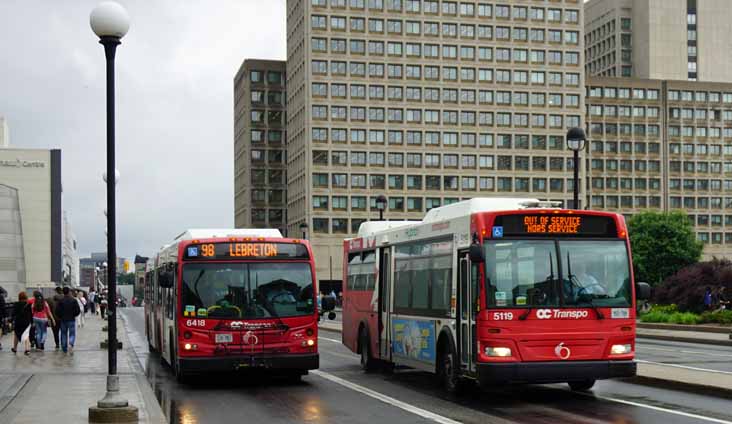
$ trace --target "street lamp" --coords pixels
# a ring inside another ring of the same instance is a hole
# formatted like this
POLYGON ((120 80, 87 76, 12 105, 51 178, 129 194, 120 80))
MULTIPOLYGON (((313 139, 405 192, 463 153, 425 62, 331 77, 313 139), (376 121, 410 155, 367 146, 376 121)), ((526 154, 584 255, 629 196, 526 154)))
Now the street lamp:
MULTIPOLYGON (((114 174, 114 182, 115 186, 118 182, 120 177, 120 173, 115 167, 114 174)), ((106 184, 107 182, 107 174, 106 170, 103 174, 103 180, 106 184)))
POLYGON ((387 200, 386 196, 382 195, 380 195, 376 198, 375 203, 376 203, 376 207, 379 211, 380 218, 378 219, 383 222, 383 217, 384 211, 386 208, 387 200))
POLYGON ((308 224, 306 222, 302 222, 299 226, 300 231, 301 229, 302 235, 302 239, 307 239, 306 234, 308 228, 308 224))
POLYGON ((137 408, 130 406, 127 401, 121 397, 119 390, 119 378, 117 374, 116 284, 116 231, 115 186, 120 174, 115 167, 115 98, 114 63, 117 46, 121 44, 121 39, 129 30, 130 20, 127 11, 118 3, 111 1, 103 1, 90 13, 90 25, 94 33, 99 37, 104 49, 106 61, 106 107, 107 117, 106 148, 107 158, 104 178, 107 188, 107 250, 108 258, 107 275, 108 297, 108 363, 107 390, 103 399, 97 402, 97 407, 89 407, 89 420, 109 422, 109 418, 117 420, 123 419, 136 421, 138 416, 137 408), (114 179, 106 177, 114 174, 114 179))
POLYGON ((579 210, 579 169, 580 165, 579 158, 579 151, 584 149, 586 137, 583 129, 574 127, 569 129, 566 135, 566 142, 569 149, 573 151, 574 159, 574 180, 573 184, 574 200, 574 208, 579 210))

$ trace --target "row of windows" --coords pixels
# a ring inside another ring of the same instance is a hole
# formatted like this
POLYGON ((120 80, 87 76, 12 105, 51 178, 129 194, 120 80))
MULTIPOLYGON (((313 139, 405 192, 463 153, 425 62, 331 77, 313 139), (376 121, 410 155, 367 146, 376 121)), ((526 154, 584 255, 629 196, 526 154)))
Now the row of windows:
MULTIPOLYGON (((587 96, 591 98, 607 98, 612 99, 616 98, 625 99, 630 99, 632 94, 632 99, 645 100, 659 100, 659 90, 655 89, 607 87, 591 86, 587 88, 587 96)), ((732 104, 732 93, 711 91, 668 90, 668 99, 671 101, 680 101, 695 102, 732 104)))
POLYGON ((314 60, 311 63, 311 70, 314 75, 329 76, 345 76, 364 78, 368 75, 369 79, 391 79, 400 80, 405 79, 430 81, 487 83, 533 85, 543 85, 579 87, 579 73, 573 72, 538 71, 447 66, 427 65, 413 65, 335 61, 314 60))
POLYGON ((660 126, 655 124, 621 124, 609 123, 605 124, 601 123, 590 123, 590 133, 594 135, 625 136, 630 136, 632 135, 642 137, 646 136, 651 137, 660 137, 660 126))
POLYGON ((254 70, 250 70, 250 82, 255 83, 262 83, 266 81, 269 84, 281 85, 284 84, 283 72, 277 71, 270 71, 254 70))
POLYGON ((396 245, 395 250, 394 289, 394 308, 398 311, 440 316, 447 316, 450 311, 450 301, 452 294, 453 247, 451 240, 429 242, 419 242, 406 245, 396 245))
POLYGON ((644 191, 646 190, 657 191, 661 189, 661 180, 658 178, 631 178, 627 177, 623 178, 611 177, 606 178, 598 177, 594 177, 590 179, 591 186, 593 189, 622 190, 633 190, 644 191))
POLYGON ((252 90, 250 96, 251 102, 255 104, 261 104, 265 103, 265 98, 268 105, 276 106, 280 106, 284 104, 284 100, 283 92, 279 91, 252 90))
POLYGON ((333 128, 332 129, 316 127, 311 132, 312 141, 316 143, 340 143, 363 144, 384 145, 387 141, 389 145, 432 146, 458 147, 471 147, 508 149, 559 150, 566 149, 563 135, 554 135, 502 134, 463 132, 451 132, 406 130, 377 130, 333 128))
POLYGON ((671 178, 669 181, 669 190, 682 190, 705 191, 732 191, 732 180, 704 179, 685 179, 671 178))
MULTIPOLYGON (((448 176, 430 175, 426 176, 414 175, 391 175, 387 176, 382 174, 354 174, 336 173, 330 174, 330 182, 327 173, 313 173, 313 188, 349 189, 367 189, 367 180, 369 184, 368 189, 415 190, 461 190, 470 191, 479 190, 492 191, 496 189, 500 191, 535 192, 564 192, 564 186, 569 190, 573 189, 572 179, 533 177, 502 177, 448 176)), ((322 196, 316 196, 322 201, 322 196)))
POLYGON ((265 190, 255 189, 251 191, 252 201, 253 203, 262 204, 267 203, 273 205, 282 205, 284 201, 285 197, 285 190, 265 190))
MULTIPOLYGON (((461 23, 418 21, 387 20, 384 27, 384 20, 378 19, 368 19, 369 33, 383 33, 385 26, 390 37, 405 36, 417 36, 451 38, 491 40, 510 42, 523 42, 577 45, 579 32, 574 30, 549 29, 518 26, 477 25, 461 23)), ((320 15, 312 15, 311 20, 314 30, 328 30, 327 17, 320 15)), ((330 24, 333 31, 345 31, 346 17, 330 16, 330 24)), ((365 18, 351 17, 350 22, 351 34, 355 36, 354 32, 364 32, 365 18)), ((365 40, 352 39, 351 44, 351 54, 365 54, 365 40), (361 43, 362 47, 354 47, 354 42, 361 43)), ((345 53, 345 45, 341 48, 337 49, 336 53, 345 53)))
POLYGON ((673 161, 669 161, 669 171, 673 173, 681 173, 682 171, 686 173, 709 173, 718 174, 723 172, 726 173, 732 173, 732 162, 715 162, 673 161))
MULTIPOLYGON (((505 19, 523 20, 527 19, 554 22, 562 22, 564 12, 564 21, 568 23, 579 23, 578 9, 569 9, 563 10, 555 7, 547 9, 540 7, 514 6, 499 4, 467 2, 427 0, 311 0, 312 7, 325 8, 329 5, 335 9, 345 9, 347 5, 351 10, 365 10, 367 6, 370 12, 383 11, 400 13, 404 12, 412 14, 424 13, 436 15, 470 17, 489 18, 493 17, 505 19)), ((575 5, 577 1, 572 1, 575 5)))
POLYGON ((661 208, 661 197, 657 196, 591 196, 591 206, 594 208, 607 208, 611 209, 624 208, 661 208))
POLYGON ((282 164, 286 163, 286 152, 279 150, 272 150, 252 149, 250 155, 252 162, 257 163, 262 162, 266 162, 270 164, 282 164))
POLYGON ((353 54, 363 54, 367 51, 369 56, 391 56, 433 59, 458 59, 462 61, 507 62, 558 65, 579 65, 579 51, 545 50, 521 48, 499 47, 492 47, 465 45, 430 44, 428 43, 391 41, 387 42, 376 40, 352 40, 333 38, 324 38, 312 37, 311 42, 312 51, 316 53, 323 53, 346 54, 348 49, 353 54))
MULTIPOLYGON (((359 253, 349 255, 347 274, 347 289, 353 291, 373 291, 375 288, 376 278, 375 251, 359 253)), ((361 222, 356 222, 359 226, 361 222)))
POLYGON ((271 110, 267 111, 259 110, 252 110, 250 113, 250 117, 252 125, 264 124, 265 122, 268 124, 275 124, 282 125, 284 122, 284 112, 280 110, 271 110))
POLYGON ((638 160, 592 159, 591 162, 591 171, 624 172, 642 172, 659 173, 661 170, 661 162, 657 160, 638 160))
POLYGON ((314 150, 312 163, 317 166, 332 166, 337 167, 352 166, 359 166, 401 168, 405 166, 409 168, 430 168, 493 169, 506 170, 563 171, 565 167, 565 160, 567 169, 573 169, 573 158, 558 157, 501 155, 492 155, 421 153, 397 153, 346 151, 332 151, 314 150))
POLYGON ((697 235, 697 240, 698 240, 705 244, 723 244, 723 236, 724 238, 724 244, 732 245, 732 233, 711 233, 711 239, 710 237, 710 233, 706 232, 698 232, 697 235))
POLYGON ((286 183, 285 176, 286 174, 284 170, 268 169, 252 169, 250 178, 252 184, 258 185, 267 184, 274 184, 283 185, 286 183))
POLYGON ((701 120, 732 121, 732 110, 706 109, 680 108, 669 108, 669 117, 673 119, 692 119, 701 120))
POLYGON ((343 99, 381 101, 385 100, 398 102, 406 101, 410 103, 423 102, 454 104, 494 104, 503 106, 532 107, 545 107, 560 108, 564 106, 571 108, 579 108, 580 98, 579 94, 571 94, 498 90, 485 90, 427 87, 404 86, 396 85, 375 85, 314 82, 311 86, 311 91, 314 98, 328 97, 329 93, 331 99, 343 99))
MULTIPOLYGON (((551 128, 578 127, 580 123, 580 115, 537 114, 501 112, 483 112, 448 110, 410 109, 374 107, 313 105, 311 111, 311 119, 320 120, 360 122, 379 122, 436 125, 487 126, 551 128)), ((654 135, 649 129, 649 135, 654 135)))
POLYGON ((634 153, 638 155, 647 154, 651 154, 655 155, 660 154, 660 143, 651 142, 651 143, 623 141, 619 143, 615 141, 609 141, 605 142, 599 141, 592 141, 590 146, 593 153, 603 153, 614 154, 618 153, 625 154, 630 154, 634 153))
POLYGON ((255 209, 257 208, 251 210, 251 214, 252 222, 259 223, 269 222, 271 224, 275 225, 284 223, 284 209, 255 209))
POLYGON ((673 154, 696 155, 712 155, 716 156, 724 154, 725 155, 732 155, 732 145, 718 145, 696 144, 687 143, 683 144, 675 143, 669 143, 669 153, 673 154))
POLYGON ((268 144, 279 145, 283 143, 283 136, 284 132, 280 130, 272 130, 266 131, 258 129, 250 129, 251 144, 261 144, 266 141, 268 144))
POLYGON ((695 127, 691 126, 668 126, 668 133, 669 137, 707 137, 718 138, 723 137, 727 138, 732 137, 732 128, 707 127, 699 126, 695 127))
POLYGON ((630 106, 602 105, 588 105, 587 108, 590 116, 621 117, 632 117, 641 118, 645 117, 652 118, 659 118, 660 107, 630 106))

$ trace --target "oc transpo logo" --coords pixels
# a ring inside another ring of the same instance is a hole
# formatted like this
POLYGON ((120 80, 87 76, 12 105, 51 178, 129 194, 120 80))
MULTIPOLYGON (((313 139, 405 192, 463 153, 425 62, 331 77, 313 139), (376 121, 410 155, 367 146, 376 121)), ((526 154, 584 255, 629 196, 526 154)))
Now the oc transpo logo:
POLYGON ((564 346, 564 342, 560 342, 555 348, 554 351, 557 357, 561 358, 559 359, 565 360, 569 358, 571 354, 571 350, 568 347, 564 346))
POLYGON ((540 309, 536 311, 536 315, 537 319, 548 319, 552 318, 567 319, 581 319, 589 317, 589 312, 586 310, 571 310, 549 309, 540 309))
POLYGON ((258 337, 250 331, 249 331, 244 335, 243 339, 243 343, 247 345, 254 345, 258 344, 258 337))

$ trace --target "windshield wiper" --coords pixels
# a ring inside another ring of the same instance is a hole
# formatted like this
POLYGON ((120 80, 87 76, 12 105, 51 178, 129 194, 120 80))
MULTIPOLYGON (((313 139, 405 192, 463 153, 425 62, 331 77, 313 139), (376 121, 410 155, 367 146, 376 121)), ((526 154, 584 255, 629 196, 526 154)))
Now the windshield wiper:
POLYGON ((579 301, 590 306, 596 314, 598 320, 605 319, 604 315, 599 309, 593 302, 591 297, 587 300, 580 300, 580 296, 579 291, 586 290, 584 286, 580 283, 576 276, 577 275, 572 274, 571 267, 571 261, 569 252, 567 252, 568 277, 571 284, 581 289, 578 291, 577 300, 577 306, 579 306, 579 301))
MULTIPOLYGON (((550 274, 547 280, 548 281, 549 281, 552 286, 553 287, 555 279, 553 267, 552 255, 550 251, 549 253, 550 269, 550 274)), ((523 321, 527 319, 534 307, 533 303, 532 303, 523 314, 519 316, 519 320, 523 321)))

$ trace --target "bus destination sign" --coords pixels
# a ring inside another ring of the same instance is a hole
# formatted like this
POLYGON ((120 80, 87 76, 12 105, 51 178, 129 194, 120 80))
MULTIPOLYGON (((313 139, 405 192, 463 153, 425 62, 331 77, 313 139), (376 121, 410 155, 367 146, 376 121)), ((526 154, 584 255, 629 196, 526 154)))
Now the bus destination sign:
POLYGON ((504 237, 519 236, 542 237, 540 236, 617 237, 616 223, 612 217, 588 215, 544 214, 517 214, 498 216, 495 221, 494 227, 502 227, 504 237))
POLYGON ((307 249, 304 245, 297 243, 277 243, 255 242, 226 242, 224 243, 206 243, 189 245, 184 252, 184 258, 187 260, 218 260, 241 259, 308 259, 309 255, 307 249))

